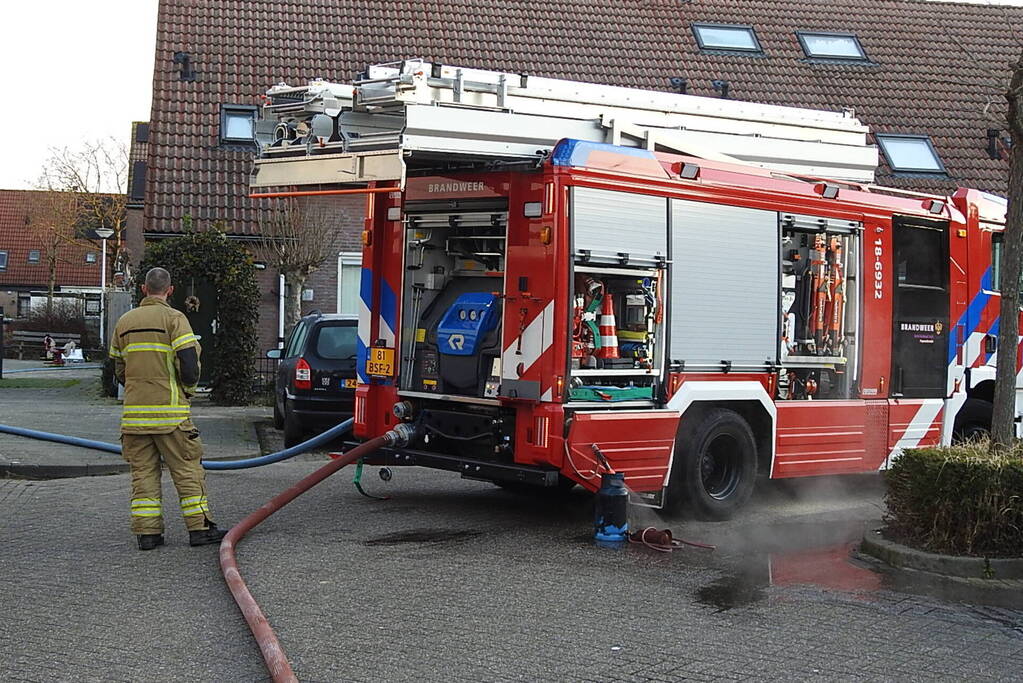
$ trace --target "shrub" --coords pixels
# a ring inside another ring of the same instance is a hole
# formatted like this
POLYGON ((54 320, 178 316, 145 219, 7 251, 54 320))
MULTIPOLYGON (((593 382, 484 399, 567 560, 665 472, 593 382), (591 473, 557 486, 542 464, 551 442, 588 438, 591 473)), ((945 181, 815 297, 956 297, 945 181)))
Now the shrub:
POLYGON ((988 453, 986 443, 980 442, 951 447, 907 450, 887 472, 887 532, 895 539, 925 550, 947 554, 989 557, 1023 557, 1023 447, 1018 446, 1008 453, 993 455, 988 453))

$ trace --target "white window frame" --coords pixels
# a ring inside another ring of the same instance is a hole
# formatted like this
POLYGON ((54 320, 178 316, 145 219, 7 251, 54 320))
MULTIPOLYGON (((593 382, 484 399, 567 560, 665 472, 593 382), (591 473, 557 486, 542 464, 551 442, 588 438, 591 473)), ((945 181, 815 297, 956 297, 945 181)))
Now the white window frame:
POLYGON ((339 314, 346 313, 354 315, 358 313, 357 307, 354 311, 344 311, 342 306, 343 298, 343 272, 345 267, 358 267, 361 271, 362 263, 362 253, 358 251, 343 251, 338 253, 336 287, 336 312, 339 314))

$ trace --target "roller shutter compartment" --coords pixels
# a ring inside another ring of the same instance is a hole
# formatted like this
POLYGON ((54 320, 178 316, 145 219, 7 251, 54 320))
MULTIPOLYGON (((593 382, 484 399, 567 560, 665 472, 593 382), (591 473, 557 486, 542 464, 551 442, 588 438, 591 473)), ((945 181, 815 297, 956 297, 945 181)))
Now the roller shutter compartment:
POLYGON ((686 370, 723 369, 722 361, 730 361, 734 370, 760 368, 777 360, 779 337, 779 225, 777 212, 673 199, 670 203, 671 218, 670 333, 670 359, 685 362, 686 370))

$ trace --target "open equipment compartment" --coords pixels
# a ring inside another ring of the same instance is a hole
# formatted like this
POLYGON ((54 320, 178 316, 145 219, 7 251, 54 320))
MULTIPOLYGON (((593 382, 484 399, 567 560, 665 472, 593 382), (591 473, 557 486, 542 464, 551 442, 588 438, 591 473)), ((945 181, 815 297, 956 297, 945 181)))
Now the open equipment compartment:
POLYGON ((849 399, 855 394, 857 361, 860 353, 858 338, 860 297, 858 290, 862 223, 814 216, 782 214, 780 218, 781 232, 781 367, 778 374, 777 399, 849 399))
POLYGON ((667 259, 667 198, 657 196, 583 187, 572 187, 570 217, 572 222, 571 325, 569 367, 566 400, 571 408, 607 406, 651 406, 658 398, 664 353, 664 313, 667 259))
POLYGON ((508 215, 506 199, 450 200, 432 202, 409 202, 405 208, 405 267, 401 345, 402 369, 399 386, 402 391, 430 395, 458 396, 468 399, 495 399, 499 389, 505 258, 508 215))

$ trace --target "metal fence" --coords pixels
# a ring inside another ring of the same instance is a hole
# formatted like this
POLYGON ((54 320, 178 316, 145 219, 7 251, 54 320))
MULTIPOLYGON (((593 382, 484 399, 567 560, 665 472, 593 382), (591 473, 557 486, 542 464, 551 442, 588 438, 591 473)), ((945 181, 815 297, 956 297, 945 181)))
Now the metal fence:
POLYGON ((256 359, 255 369, 253 383, 253 392, 258 397, 265 397, 268 401, 272 398, 275 387, 277 370, 279 365, 279 359, 268 358, 263 356, 256 359))

